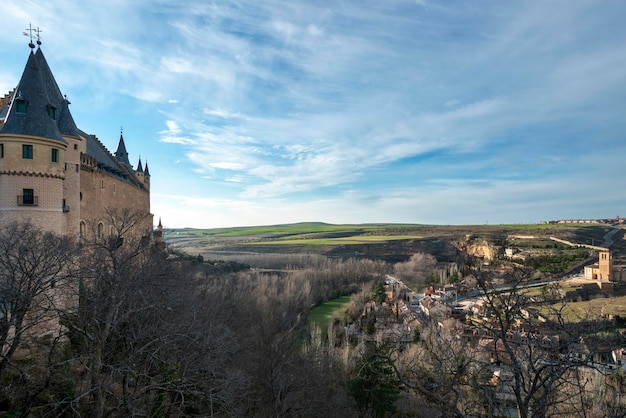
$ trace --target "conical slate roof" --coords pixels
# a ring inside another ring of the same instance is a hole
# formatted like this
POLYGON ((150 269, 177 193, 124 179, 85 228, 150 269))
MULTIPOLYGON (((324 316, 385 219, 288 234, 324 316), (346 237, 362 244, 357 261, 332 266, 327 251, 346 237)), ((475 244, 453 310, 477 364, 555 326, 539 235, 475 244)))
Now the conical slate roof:
POLYGON ((41 74, 48 92, 49 101, 57 108, 57 124, 62 135, 68 136, 79 137, 78 130, 71 114, 68 105, 71 103, 63 96, 42 52, 41 48, 38 48, 35 55, 40 68, 41 74))
POLYGON ((79 134, 78 129, 69 110, 69 106, 70 102, 64 97, 61 103, 60 112, 57 123, 59 130, 63 136, 70 136, 79 138, 79 134))
POLYGON ((128 156, 128 153, 126 149, 124 141, 123 135, 121 132, 119 141, 117 151, 116 149, 115 155, 116 159, 121 163, 126 164, 129 166, 131 166, 128 156))
POLYGON ((14 93, 5 118, 5 122, 0 130, 0 134, 30 135, 58 140, 65 143, 57 124, 58 117, 62 109, 49 97, 49 92, 55 93, 55 88, 58 92, 58 87, 47 67, 42 54, 39 58, 31 51, 20 81, 14 93), (17 106, 20 102, 25 104, 25 111, 17 106), (51 110, 55 115, 55 120, 51 116, 51 110), (42 63, 46 65, 42 70, 42 63))

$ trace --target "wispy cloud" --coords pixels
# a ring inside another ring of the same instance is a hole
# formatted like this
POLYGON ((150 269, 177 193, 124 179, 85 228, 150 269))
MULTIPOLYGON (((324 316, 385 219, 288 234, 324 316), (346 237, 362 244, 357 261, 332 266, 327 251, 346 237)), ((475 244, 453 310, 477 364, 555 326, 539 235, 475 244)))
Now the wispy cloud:
MULTIPOLYGON (((626 62, 626 30, 621 22, 626 6, 613 2, 559 0, 548 4, 489 1, 480 5, 458 1, 445 3, 420 0, 397 2, 290 2, 245 0, 211 3, 195 0, 184 3, 115 1, 115 8, 90 0, 81 9, 72 4, 9 0, 0 4, 0 14, 9 18, 1 40, 15 43, 6 33, 17 28, 15 21, 42 20, 45 25, 47 56, 55 56, 57 78, 78 108, 84 93, 91 109, 106 110, 109 116, 101 121, 75 111, 96 127, 105 121, 137 127, 135 136, 159 157, 150 156, 151 172, 181 179, 180 189, 193 190, 194 199, 158 195, 156 204, 175 212, 174 201, 214 213, 227 208, 234 222, 272 213, 293 219, 289 211, 275 210, 277 202, 308 219, 437 222, 461 222, 489 220, 538 221, 560 212, 597 214, 603 201, 612 209, 626 203, 610 197, 611 190, 600 185, 606 177, 624 178, 623 163, 602 163, 603 156, 623 156, 622 138, 626 123, 621 115, 626 94, 623 72, 626 62), (575 182, 596 198, 574 204, 575 182)), ((0 87, 11 88, 20 68, 0 72, 0 87)))

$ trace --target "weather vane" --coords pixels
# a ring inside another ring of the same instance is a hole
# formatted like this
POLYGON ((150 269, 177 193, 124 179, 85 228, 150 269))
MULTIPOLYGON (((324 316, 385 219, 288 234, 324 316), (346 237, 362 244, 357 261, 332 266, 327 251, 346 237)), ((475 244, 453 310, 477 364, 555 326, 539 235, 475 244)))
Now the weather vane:
POLYGON ((33 31, 36 35, 36 41, 37 45, 41 45, 40 37, 40 33, 43 32, 37 27, 36 29, 32 28, 32 24, 30 22, 29 25, 29 29, 28 27, 22 35, 26 36, 30 38, 29 46, 32 50, 36 47, 33 43, 33 31))
POLYGON ((37 41, 36 42, 39 47, 41 45, 40 34, 43 31, 41 31, 38 26, 35 31, 37 37, 37 41))

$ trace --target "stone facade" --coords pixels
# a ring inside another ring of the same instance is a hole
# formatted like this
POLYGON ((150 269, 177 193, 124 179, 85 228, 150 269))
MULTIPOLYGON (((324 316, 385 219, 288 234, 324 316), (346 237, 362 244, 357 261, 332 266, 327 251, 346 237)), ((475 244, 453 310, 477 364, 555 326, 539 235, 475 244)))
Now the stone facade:
POLYGON ((626 267, 614 265, 613 259, 613 255, 609 250, 599 251, 598 258, 598 262, 584 267, 584 275, 585 279, 597 281, 599 286, 604 289, 609 287, 608 282, 623 282, 626 278, 626 267))
POLYGON ((97 138, 78 129, 69 110, 69 101, 62 95, 39 46, 30 52, 21 80, 15 89, 0 99, 0 222, 28 220, 40 228, 57 233, 90 239, 90 234, 98 229, 110 231, 110 212, 130 211, 142 215, 142 221, 136 230, 138 235, 145 236, 151 234, 153 218, 150 209, 150 176, 147 165, 143 166, 140 160, 136 170, 129 162, 122 134, 117 151, 113 156, 97 138))

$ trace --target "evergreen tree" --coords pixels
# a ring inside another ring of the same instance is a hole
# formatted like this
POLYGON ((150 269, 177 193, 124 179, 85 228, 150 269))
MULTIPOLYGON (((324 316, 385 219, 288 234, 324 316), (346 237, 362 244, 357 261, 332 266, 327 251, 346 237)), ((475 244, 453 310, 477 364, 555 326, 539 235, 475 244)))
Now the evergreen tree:
POLYGON ((400 394, 400 390, 397 381, 394 377, 394 370, 389 357, 390 348, 387 346, 379 346, 372 344, 365 345, 365 351, 358 362, 354 371, 354 376, 349 382, 349 393, 354 398, 361 413, 364 414, 370 413, 373 417, 384 417, 386 413, 394 413, 396 410, 396 402, 400 394))

